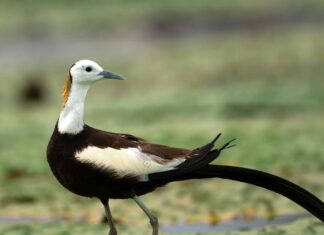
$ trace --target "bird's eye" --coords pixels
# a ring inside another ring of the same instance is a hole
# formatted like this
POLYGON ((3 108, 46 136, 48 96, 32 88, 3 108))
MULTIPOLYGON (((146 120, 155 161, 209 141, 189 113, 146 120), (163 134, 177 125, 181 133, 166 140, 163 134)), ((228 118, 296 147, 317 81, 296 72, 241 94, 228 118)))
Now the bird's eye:
POLYGON ((89 66, 84 69, 88 72, 91 72, 92 71, 92 67, 89 66))

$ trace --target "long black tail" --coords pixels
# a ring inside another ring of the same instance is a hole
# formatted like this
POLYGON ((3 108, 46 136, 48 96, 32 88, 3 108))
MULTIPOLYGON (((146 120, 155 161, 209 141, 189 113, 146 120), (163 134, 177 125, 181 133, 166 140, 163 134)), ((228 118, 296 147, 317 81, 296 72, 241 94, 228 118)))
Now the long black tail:
POLYGON ((309 192, 297 185, 289 181, 277 176, 264 172, 256 170, 240 167, 217 165, 208 165, 195 172, 186 176, 185 175, 181 176, 174 180, 194 179, 207 178, 215 178, 213 177, 228 179, 242 182, 258 186, 280 194, 288 198, 301 206, 307 210, 312 214, 324 222, 324 203, 318 198, 309 192))

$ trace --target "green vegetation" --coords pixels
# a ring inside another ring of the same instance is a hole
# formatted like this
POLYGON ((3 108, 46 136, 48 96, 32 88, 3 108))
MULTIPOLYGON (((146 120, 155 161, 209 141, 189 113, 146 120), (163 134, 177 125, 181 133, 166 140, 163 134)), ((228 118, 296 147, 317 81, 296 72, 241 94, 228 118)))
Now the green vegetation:
MULTIPOLYGON (((131 133, 158 143, 189 148, 197 147, 209 141, 219 132, 224 133, 220 144, 231 138, 237 138, 237 147, 227 151, 214 163, 236 165, 259 169, 278 174, 299 184, 324 199, 324 150, 323 146, 324 132, 323 118, 324 114, 324 30, 320 24, 299 24, 292 27, 271 27, 262 31, 236 30, 218 33, 212 32, 201 35, 153 38, 147 33, 141 48, 134 53, 116 56, 89 54, 92 58, 112 71, 124 74, 128 79, 122 82, 109 81, 94 85, 88 95, 85 120, 91 126, 116 132, 131 133)), ((69 65, 74 62, 63 57, 58 60, 34 61, 31 53, 31 59, 26 66, 11 64, 1 70, 0 103, 0 216, 25 216, 63 218, 67 220, 47 224, 17 225, 0 225, 0 234, 12 235, 29 234, 107 234, 107 226, 99 224, 103 211, 97 200, 81 198, 70 193, 58 184, 50 172, 46 159, 46 146, 60 111, 60 93, 69 65), (17 98, 20 90, 27 81, 26 76, 33 73, 41 74, 40 80, 46 88, 47 99, 41 104, 25 104, 17 98), (75 222, 79 218, 84 222, 75 222)), ((141 32, 149 32, 150 19, 164 19, 173 16, 182 16, 184 20, 202 16, 207 21, 215 16, 215 21, 230 17, 238 21, 255 11, 270 15, 285 9, 291 13, 304 8, 311 12, 322 12, 324 4, 319 1, 296 1, 294 6, 275 1, 253 4, 246 1, 238 1, 234 4, 227 1, 204 1, 181 5, 183 1, 157 1, 154 6, 147 1, 126 1, 122 4, 118 1, 105 1, 95 4, 77 1, 71 3, 71 9, 61 1, 30 1, 28 6, 14 1, 1 1, 0 15, 8 20, 0 20, 0 31, 7 41, 22 35, 26 41, 31 40, 23 32, 25 16, 31 17, 30 24, 37 29, 47 28, 49 37, 57 37, 67 32, 73 40, 78 40, 78 32, 89 35, 106 28, 132 41, 135 26, 141 32), (36 16, 29 15, 31 10, 36 10, 36 16), (72 31, 69 24, 75 25, 72 31)), ((204 183, 193 181, 170 184, 143 199, 159 216, 161 224, 188 222, 216 222, 220 219, 240 214, 257 214, 270 216, 287 213, 302 212, 301 208, 281 196, 247 185, 221 180, 209 180, 204 183)), ((148 234, 150 224, 140 210, 130 201, 112 201, 112 209, 121 234, 148 234)), ((324 227, 315 219, 307 219, 285 226, 232 234, 257 235, 302 234, 323 234, 324 227)), ((91 37, 90 47, 96 45, 96 37, 91 37)))

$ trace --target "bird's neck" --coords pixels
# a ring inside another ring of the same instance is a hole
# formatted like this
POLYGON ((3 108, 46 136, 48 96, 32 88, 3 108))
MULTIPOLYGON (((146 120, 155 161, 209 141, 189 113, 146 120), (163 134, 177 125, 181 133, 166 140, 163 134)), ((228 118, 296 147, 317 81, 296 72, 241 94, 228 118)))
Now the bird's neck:
POLYGON ((58 129, 61 134, 76 134, 80 133, 83 129, 84 125, 83 119, 84 111, 84 104, 86 95, 90 85, 76 84, 72 84, 67 101, 64 105, 63 110, 61 111, 58 123, 58 129))

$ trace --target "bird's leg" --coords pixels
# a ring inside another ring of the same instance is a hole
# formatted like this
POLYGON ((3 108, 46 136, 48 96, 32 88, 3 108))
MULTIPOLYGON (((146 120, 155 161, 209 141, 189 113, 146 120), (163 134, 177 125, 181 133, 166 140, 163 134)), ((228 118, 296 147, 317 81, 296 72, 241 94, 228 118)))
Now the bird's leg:
POLYGON ((109 205, 109 199, 100 199, 105 209, 105 212, 108 223, 110 227, 109 234, 107 235, 117 235, 117 231, 115 226, 113 220, 109 205))
POLYGON ((158 224, 158 220, 156 216, 152 214, 152 212, 140 201, 138 197, 134 196, 132 199, 136 202, 138 206, 142 209, 149 218, 150 219, 150 223, 152 227, 153 230, 152 235, 158 235, 158 229, 159 225, 158 224))

